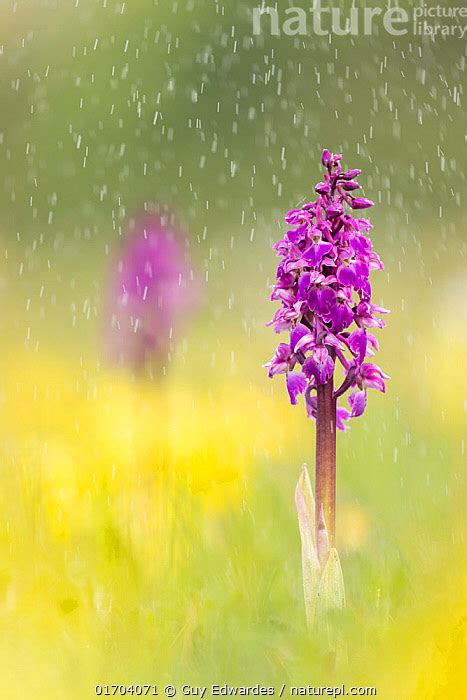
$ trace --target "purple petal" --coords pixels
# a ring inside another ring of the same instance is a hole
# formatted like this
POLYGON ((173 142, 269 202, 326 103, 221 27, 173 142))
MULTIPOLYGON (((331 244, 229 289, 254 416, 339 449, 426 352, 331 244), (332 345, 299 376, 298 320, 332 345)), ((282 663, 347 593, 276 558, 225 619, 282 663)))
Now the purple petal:
POLYGON ((351 417, 357 417, 361 416, 364 412, 366 407, 367 400, 365 391, 359 391, 352 394, 348 397, 348 401, 351 408, 351 417))
POLYGON ((310 329, 302 323, 298 323, 291 332, 290 340, 290 344, 292 352, 296 352, 296 347, 299 342, 303 338, 310 335, 310 329))
POLYGON ((325 384, 332 375, 334 370, 334 361, 329 355, 325 347, 315 348, 312 356, 308 357, 305 361, 302 368, 306 376, 310 378, 314 377, 316 384, 319 385, 325 384))
POLYGON ((362 235, 355 235, 351 237, 350 243, 353 249, 356 253, 367 254, 371 251, 372 245, 369 239, 362 235))
POLYGON ((364 198, 355 198, 351 201, 351 205, 352 209, 357 210, 365 209, 374 206, 374 204, 371 200, 364 198))
POLYGON ((346 349, 346 345, 334 335, 332 333, 328 333, 325 338, 325 344, 332 347, 336 349, 338 349, 344 352, 346 349))
POLYGON ((341 174, 340 177, 341 178, 345 180, 351 180, 361 174, 361 170, 359 169, 352 169, 341 174))
POLYGON ((270 300, 272 301, 279 300, 289 305, 293 305, 296 300, 292 290, 288 289, 283 289, 275 286, 271 295, 270 300))
POLYGON ((273 245, 272 249, 278 253, 278 256, 285 256, 288 254, 289 248, 289 243, 284 238, 273 245))
POLYGON ((276 350, 276 354, 277 358, 283 361, 288 361, 291 355, 291 349, 289 345, 285 343, 280 343, 277 348, 276 350))
POLYGON ((361 188, 361 186, 357 182, 350 180, 352 181, 348 181, 344 182, 342 186, 345 191, 353 191, 361 188))
POLYGON ((307 386, 308 382, 306 376, 301 372, 289 372, 286 376, 286 384, 292 406, 297 404, 297 397, 304 392, 307 386))
POLYGON ((375 352, 379 350, 379 344, 375 336, 374 337, 371 333, 367 333, 367 339, 368 343, 375 352))
POLYGON ((318 364, 324 364, 328 357, 329 353, 326 347, 324 345, 322 346, 317 346, 313 352, 313 356, 315 360, 318 364))
POLYGON ((316 286, 312 286, 308 294, 308 305, 311 311, 315 311, 318 309, 319 301, 319 296, 318 289, 316 286))
POLYGON ((350 286, 354 284, 356 278, 353 270, 351 267, 344 264, 339 267, 337 271, 337 278, 340 283, 345 286, 350 286))
POLYGON ((349 420, 351 416, 350 412, 346 408, 338 406, 336 412, 336 426, 340 431, 345 432, 349 429, 349 426, 345 424, 344 420, 345 421, 349 420))
POLYGON ((349 346, 356 356, 360 364, 363 362, 366 354, 367 346, 367 339, 365 331, 362 329, 357 329, 349 336, 348 341, 349 346))
POLYGON ((290 225, 296 225, 302 223, 304 216, 303 210, 299 210, 295 209, 290 211, 289 211, 285 217, 285 222, 290 225))
POLYGON ((323 316, 328 314, 331 308, 336 305, 336 294, 335 290, 329 287, 325 287, 320 290, 319 295, 318 307, 320 312, 323 316))
POLYGON ((384 394, 386 389, 385 382, 386 379, 390 379, 390 377, 384 373, 382 371, 377 365, 370 363, 364 363, 360 369, 359 374, 361 385, 365 388, 372 388, 380 391, 384 394))
POLYGON ((322 162, 323 166, 327 167, 329 164, 331 160, 331 153, 328 149, 324 149, 322 155, 322 162))
POLYGON ((327 206, 326 209, 326 213, 329 219, 330 218, 334 218, 341 215, 343 211, 342 207, 334 204, 327 206))
POLYGON ((304 251, 302 255, 303 259, 309 261, 312 266, 319 265, 324 255, 328 253, 333 247, 331 243, 319 243, 317 244, 312 244, 308 249, 304 251))
POLYGON ((296 244, 302 239, 303 239, 305 235, 308 228, 308 224, 306 223, 300 226, 296 229, 294 229, 287 231, 287 238, 291 243, 296 244))
POLYGON ((288 362, 280 362, 275 358, 270 362, 263 366, 268 369, 268 373, 269 379, 278 374, 283 374, 287 372, 289 368, 288 362))
POLYGON ((369 277, 370 271, 368 265, 364 262, 360 260, 356 260, 352 265, 354 271, 357 276, 361 278, 366 279, 369 277))
POLYGON ((315 191, 320 194, 329 194, 330 192, 330 186, 329 184, 324 182, 319 182, 315 187, 315 191))
POLYGON ((294 352, 297 353, 301 352, 304 353, 314 348, 315 344, 314 334, 310 333, 300 338, 300 340, 296 343, 294 352))
POLYGON ((310 284, 311 277, 309 272, 308 272, 301 275, 298 282, 298 297, 301 299, 307 299, 307 291, 310 284))

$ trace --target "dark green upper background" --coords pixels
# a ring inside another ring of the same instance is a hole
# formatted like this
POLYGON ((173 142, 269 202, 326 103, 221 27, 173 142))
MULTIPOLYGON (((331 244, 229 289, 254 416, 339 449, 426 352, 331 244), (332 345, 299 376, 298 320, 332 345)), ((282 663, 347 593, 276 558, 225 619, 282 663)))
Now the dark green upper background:
MULTIPOLYGON (((148 198, 175 204, 194 222, 193 233, 212 221, 220 237, 222 220, 240 225, 243 211, 249 224, 255 215, 273 219, 306 195, 317 177, 319 153, 324 146, 344 151, 348 161, 364 167, 367 194, 381 201, 380 216, 392 211, 397 220, 402 210, 417 218, 439 218, 439 207, 444 207, 441 221, 460 216, 462 204, 465 119, 463 87, 465 76, 465 42, 456 38, 428 41, 413 36, 411 25, 407 37, 393 37, 380 28, 378 36, 316 37, 310 19, 308 37, 270 36, 266 17, 263 37, 253 37, 251 11, 256 2, 218 3, 213 0, 169 2, 146 0, 118 3, 111 0, 29 2, 2 3, 3 49, 1 60, 2 143, 1 148, 3 229, 33 233, 39 226, 45 235, 72 234, 67 222, 83 228, 99 226, 99 235, 110 240, 112 217, 118 221, 148 198)), ((280 2, 279 11, 282 20, 289 3, 280 2)), ((310 3, 293 3, 306 9, 310 3)))

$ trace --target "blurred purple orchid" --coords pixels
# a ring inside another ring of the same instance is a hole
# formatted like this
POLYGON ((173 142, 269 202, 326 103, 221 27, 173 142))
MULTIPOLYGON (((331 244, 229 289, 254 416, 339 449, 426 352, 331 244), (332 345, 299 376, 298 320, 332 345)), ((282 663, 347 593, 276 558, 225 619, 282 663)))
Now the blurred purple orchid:
POLYGON ((113 259, 108 292, 107 323, 105 330, 106 355, 117 363, 137 368, 142 367, 148 358, 154 357, 162 364, 167 358, 172 340, 182 324, 198 308, 200 299, 198 284, 190 264, 188 242, 175 227, 168 215, 145 213, 133 222, 134 226, 128 231, 118 255, 113 259))

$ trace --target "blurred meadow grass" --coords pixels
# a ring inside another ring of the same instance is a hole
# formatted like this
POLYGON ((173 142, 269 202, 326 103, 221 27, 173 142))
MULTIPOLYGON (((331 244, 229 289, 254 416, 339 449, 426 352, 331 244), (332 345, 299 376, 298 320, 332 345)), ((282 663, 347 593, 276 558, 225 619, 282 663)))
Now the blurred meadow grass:
MULTIPOLYGON (((441 420, 433 373, 425 372, 425 389, 434 401, 426 406, 423 393, 408 395, 404 386, 414 370, 390 362, 397 331, 387 331, 386 357, 394 377, 388 397, 372 397, 370 413, 339 438, 338 535, 349 607, 335 624, 345 642, 348 656, 335 664, 329 649, 307 632, 301 588, 299 536, 292 495, 302 459, 313 463, 314 428, 296 407, 288 407, 283 388, 262 380, 259 351, 240 350, 238 364, 217 374, 204 368, 205 383, 191 377, 195 367, 202 372, 204 354, 193 350, 187 370, 183 352, 162 382, 134 378, 79 358, 65 358, 54 351, 10 350, 2 362, 2 396, 1 585, 3 689, 4 697, 92 697, 96 683, 191 682, 325 684, 341 682, 376 686, 383 697, 460 697, 466 571, 462 551, 463 504, 461 464, 462 404, 451 398, 442 410, 449 411, 449 420, 441 420)), ((448 358, 438 365, 456 394, 457 369, 448 358)), ((225 347, 217 347, 220 357, 229 357, 229 330, 226 326, 225 347)), ((260 331, 263 353, 270 342, 267 332, 260 331)), ((433 334, 432 354, 443 355, 433 334)), ((193 349, 203 344, 193 331, 193 349)))
POLYGON ((180 683, 375 685, 382 698, 462 698, 466 611, 465 514, 466 333, 465 214, 460 147, 464 142, 465 110, 459 97, 465 62, 459 42, 424 43, 381 37, 252 41, 246 3, 223 7, 206 1, 174 11, 173 2, 54 3, 43 0, 2 6, 1 169, 0 287, 2 298, 0 365, 0 696, 7 698, 93 698, 95 684, 180 683), (387 396, 370 396, 369 411, 338 439, 338 546, 346 583, 347 611, 332 623, 346 653, 338 658, 307 631, 301 586, 300 543, 292 495, 303 461, 313 470, 314 428, 300 407, 289 407, 282 381, 269 382, 260 366, 272 356, 276 338, 264 325, 274 312, 267 299, 275 262, 270 246, 282 229, 281 214, 307 196, 318 174, 317 156, 324 145, 344 151, 347 164, 364 169, 365 194, 376 201, 373 240, 387 267, 374 278, 375 301, 391 308, 388 328, 380 334, 382 368, 392 376, 387 396), (169 202, 183 216, 194 262, 203 281, 204 307, 174 342, 163 378, 135 377, 107 366, 101 356, 102 308, 109 258, 131 214, 153 199, 169 202))

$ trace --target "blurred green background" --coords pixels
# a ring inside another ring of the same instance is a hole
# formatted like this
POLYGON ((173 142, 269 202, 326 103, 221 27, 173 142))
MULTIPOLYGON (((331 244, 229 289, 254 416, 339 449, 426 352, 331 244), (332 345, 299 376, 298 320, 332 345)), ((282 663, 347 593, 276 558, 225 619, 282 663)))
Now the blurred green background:
POLYGON ((393 37, 382 30, 371 36, 252 36, 252 2, 114 0, 22 0, 0 3, 0 145, 1 433, 0 602, 4 697, 94 697, 95 683, 349 683, 377 686, 379 697, 462 697, 460 667, 465 635, 465 559, 463 552, 467 321, 465 257, 465 42, 456 38, 393 37), (277 262, 269 247, 281 236, 283 214, 312 194, 323 146, 342 153, 347 166, 362 168, 365 194, 375 201, 373 241, 386 266, 373 280, 375 301, 391 309, 388 328, 379 334, 381 367, 392 376, 387 396, 371 395, 367 412, 338 442, 338 544, 346 582, 348 610, 336 624, 345 639, 347 659, 334 664, 318 638, 306 632, 301 591, 300 556, 292 493, 303 461, 313 467, 314 428, 300 407, 289 406, 281 379, 269 382, 261 365, 273 355, 276 338, 265 325, 275 311, 267 298, 277 262), (109 261, 132 216, 147 202, 165 203, 178 212, 203 289, 202 310, 174 340, 165 385, 108 368, 101 353, 103 304, 109 261))

